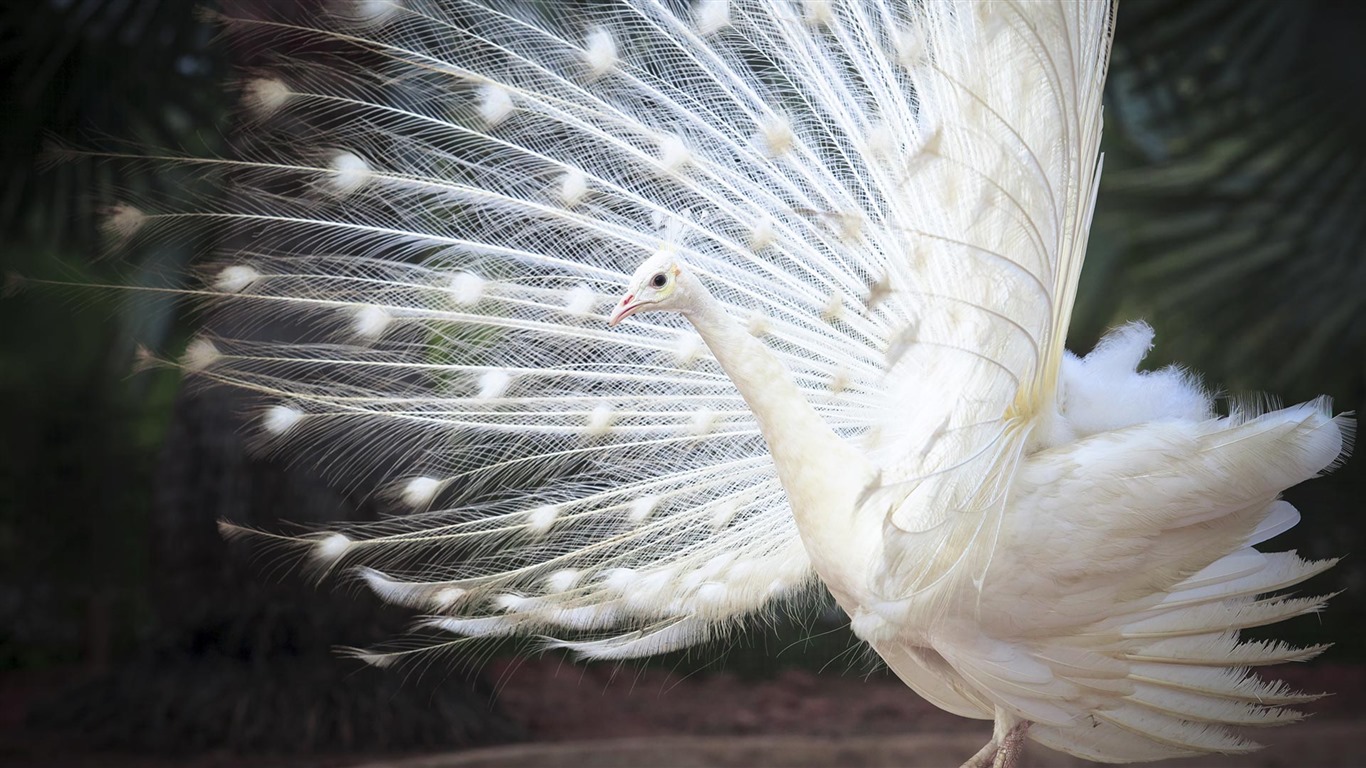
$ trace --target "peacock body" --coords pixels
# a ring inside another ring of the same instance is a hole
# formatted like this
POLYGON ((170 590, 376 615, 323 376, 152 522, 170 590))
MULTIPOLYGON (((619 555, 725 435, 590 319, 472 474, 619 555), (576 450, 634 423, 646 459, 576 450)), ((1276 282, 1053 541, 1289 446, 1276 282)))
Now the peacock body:
MULTIPOLYGON (((1238 630, 1319 610, 1325 598, 1275 596, 1333 564, 1253 548, 1299 521, 1280 491, 1328 469, 1345 453, 1350 426, 1320 401, 1268 412, 1249 406, 1221 416, 1195 376, 1178 369, 1139 371, 1154 334, 1142 323, 1118 328, 1082 359, 1063 350, 1098 182, 1101 101, 1114 9, 1103 2, 732 2, 508 5, 461 0, 338 0, 308 19, 226 18, 231 35, 267 42, 269 63, 241 83, 252 139, 243 159, 209 161, 234 192, 210 209, 122 211, 123 228, 215 224, 223 244, 202 288, 231 329, 288 323, 296 338, 200 336, 181 361, 192 376, 261 392, 260 441, 346 476, 377 475, 397 515, 373 524, 292 539, 323 569, 353 568, 384 599, 416 608, 449 648, 486 637, 527 636, 591 659, 630 659, 723 638, 747 617, 782 611, 828 588, 862 637, 911 688, 946 711, 996 721, 996 737, 977 760, 1010 759, 1021 735, 1090 760, 1123 762, 1255 748, 1228 727, 1289 723, 1304 696, 1249 674, 1256 665, 1310 658, 1322 649, 1239 641, 1238 630)), ((434 648, 364 653, 379 665, 434 648)))

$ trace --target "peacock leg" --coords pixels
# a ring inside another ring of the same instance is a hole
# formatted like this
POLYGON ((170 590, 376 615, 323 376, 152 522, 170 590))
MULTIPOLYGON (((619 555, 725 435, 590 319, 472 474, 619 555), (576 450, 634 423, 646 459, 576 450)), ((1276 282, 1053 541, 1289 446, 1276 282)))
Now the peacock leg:
POLYGON ((1023 721, 1012 727, 1000 741, 1000 745, 995 755, 991 768, 1014 768, 1023 752, 1027 732, 1031 724, 1029 721, 1023 721))
POLYGON ((960 766, 960 768, 992 768, 994 759, 998 753, 999 749, 997 740, 993 738, 977 753, 960 766))

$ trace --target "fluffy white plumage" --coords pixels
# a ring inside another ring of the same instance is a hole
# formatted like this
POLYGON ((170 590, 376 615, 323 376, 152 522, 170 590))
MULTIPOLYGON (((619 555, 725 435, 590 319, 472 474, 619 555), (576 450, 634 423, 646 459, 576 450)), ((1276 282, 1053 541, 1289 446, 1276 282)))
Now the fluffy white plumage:
POLYGON ((186 360, 186 373, 262 392, 272 401, 260 418, 265 440, 351 472, 380 468, 403 517, 302 540, 322 566, 354 566, 381 597, 428 613, 427 625, 463 639, 525 634, 591 658, 641 657, 723 637, 747 615, 778 610, 824 584, 852 618, 853 627, 910 687, 949 712, 997 721, 997 747, 1023 722, 1035 741, 1087 758, 1118 763, 1253 747, 1224 726, 1282 724, 1302 696, 1249 675, 1246 668, 1319 652, 1237 640, 1237 630, 1320 609, 1323 599, 1267 596, 1331 566, 1253 548, 1299 520, 1278 493, 1329 468, 1345 450, 1348 427, 1321 403, 1220 417, 1194 377, 1177 370, 1138 372, 1153 332, 1139 323, 1116 331, 1083 359, 1063 351, 1098 180, 1101 97, 1114 12, 1105 2, 700 2, 687 7, 635 1, 576 16, 462 0, 343 0, 306 26, 267 20, 227 20, 238 35, 259 30, 354 51, 350 56, 278 56, 243 91, 257 128, 258 155, 216 165, 233 175, 234 193, 219 210, 143 214, 150 224, 219 221, 233 244, 203 289, 248 324, 297 319, 320 334, 313 342, 199 340, 186 360), (630 276, 636 297, 662 267, 677 278, 650 313, 609 329, 601 319, 630 276))

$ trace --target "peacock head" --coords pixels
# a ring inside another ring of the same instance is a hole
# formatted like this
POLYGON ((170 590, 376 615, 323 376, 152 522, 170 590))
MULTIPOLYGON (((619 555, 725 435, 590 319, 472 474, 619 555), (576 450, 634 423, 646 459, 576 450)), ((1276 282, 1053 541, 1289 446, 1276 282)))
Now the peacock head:
POLYGON ((609 317, 609 325, 615 325, 636 312, 657 311, 686 311, 688 304, 688 292, 683 284, 684 266, 674 249, 665 247, 639 266, 629 281, 626 294, 616 306, 609 317))

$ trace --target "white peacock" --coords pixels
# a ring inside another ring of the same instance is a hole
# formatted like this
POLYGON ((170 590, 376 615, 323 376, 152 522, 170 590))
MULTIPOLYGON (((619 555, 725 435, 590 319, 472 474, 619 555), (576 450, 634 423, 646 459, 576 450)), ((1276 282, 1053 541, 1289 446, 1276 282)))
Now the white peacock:
MULTIPOLYGON (((1251 675, 1247 668, 1317 654, 1272 642, 1239 642, 1238 630, 1318 610, 1324 599, 1272 595, 1332 565, 1253 548, 1299 521, 1280 491, 1330 468, 1344 453, 1349 427, 1321 401, 1263 413, 1249 407, 1221 417, 1192 374, 1137 371, 1154 335, 1141 323, 1116 330, 1080 360, 1063 350, 1098 183, 1102 92, 1114 15, 1106 2, 725 2, 511 6, 454 0, 347 0, 306 23, 256 18, 225 21, 231 34, 285 41, 242 88, 256 130, 253 155, 216 164, 233 175, 234 194, 213 210, 137 214, 140 225, 215 221, 233 232, 205 289, 220 308, 251 326, 284 317, 314 330, 313 341, 196 339, 182 362, 187 372, 270 396, 260 427, 268 444, 346 471, 381 471, 400 517, 298 540, 323 568, 355 567, 381 597, 421 610, 453 647, 473 639, 520 635, 597 660, 643 656, 724 638, 748 616, 785 610, 825 587, 852 619, 852 627, 913 690, 949 712, 995 721, 995 738, 970 763, 1012 763, 1024 737, 1085 758, 1118 763, 1255 748, 1228 726, 1285 724, 1305 697, 1251 675)), ((364 655, 381 665, 427 649, 364 655)))

